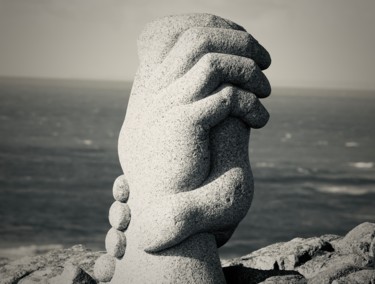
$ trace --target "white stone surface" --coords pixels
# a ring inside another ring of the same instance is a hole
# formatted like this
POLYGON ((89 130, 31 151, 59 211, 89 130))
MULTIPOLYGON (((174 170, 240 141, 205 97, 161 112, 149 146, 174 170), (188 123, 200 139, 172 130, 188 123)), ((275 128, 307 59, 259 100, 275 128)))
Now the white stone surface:
POLYGON ((119 176, 115 181, 113 187, 113 195, 114 199, 118 201, 123 203, 127 202, 127 201, 129 197, 129 186, 127 181, 125 177, 123 176, 119 176))
POLYGON ((105 242, 105 246, 107 253, 117 258, 121 258, 124 255, 126 247, 126 237, 124 233, 113 228, 111 228, 108 232, 106 236, 105 242))
POLYGON ((108 282, 112 279, 115 269, 116 265, 116 261, 114 257, 108 254, 103 254, 105 255, 102 255, 96 260, 94 268, 94 274, 97 280, 101 282, 108 282))
POLYGON ((112 227, 118 230, 123 231, 127 228, 130 221, 130 211, 129 207, 126 203, 122 203, 118 201, 115 201, 110 208, 109 213, 109 221, 112 227))

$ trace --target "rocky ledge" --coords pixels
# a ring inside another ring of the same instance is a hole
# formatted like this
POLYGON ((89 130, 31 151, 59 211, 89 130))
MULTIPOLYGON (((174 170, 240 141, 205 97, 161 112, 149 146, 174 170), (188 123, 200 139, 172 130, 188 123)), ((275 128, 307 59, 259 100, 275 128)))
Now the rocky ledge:
MULTIPOLYGON (((351 230, 346 236, 328 235, 304 239, 296 238, 288 242, 278 243, 268 246, 242 257, 222 262, 224 273, 228 283, 243 283, 250 284, 261 283, 266 284, 277 283, 300 284, 305 283, 312 284, 317 283, 321 284, 328 283, 336 284, 349 283, 375 283, 375 223, 363 223, 351 230)), ((17 283, 23 284, 30 283, 72 284, 85 283, 97 283, 93 274, 94 261, 104 252, 93 252, 80 245, 71 248, 55 250, 43 255, 31 257, 25 257, 11 262, 1 261, 0 266, 0 284, 17 283)))

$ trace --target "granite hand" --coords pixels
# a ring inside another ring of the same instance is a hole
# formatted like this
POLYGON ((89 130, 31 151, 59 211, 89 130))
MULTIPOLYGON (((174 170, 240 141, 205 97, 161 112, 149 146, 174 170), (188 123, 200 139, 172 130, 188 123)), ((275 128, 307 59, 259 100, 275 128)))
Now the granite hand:
MULTIPOLYGON (((268 121, 268 114, 253 93, 261 97, 268 95, 270 90, 268 82, 256 64, 266 68, 270 62, 268 53, 245 31, 221 28, 201 27, 193 27, 182 32, 177 41, 160 64, 155 66, 153 71, 140 69, 138 74, 145 85, 135 82, 131 98, 136 97, 137 113, 142 113, 137 118, 140 125, 145 124, 143 120, 148 118, 147 124, 148 128, 144 133, 138 128, 126 127, 126 123, 132 118, 131 103, 128 109, 127 120, 124 125, 124 145, 118 149, 129 149, 126 142, 133 139, 133 144, 140 144, 144 141, 148 144, 140 148, 143 154, 148 147, 152 148, 147 160, 138 175, 138 179, 148 179, 144 169, 152 165, 154 174, 159 170, 170 173, 166 176, 159 172, 157 176, 164 176, 163 185, 158 184, 159 180, 154 179, 144 186, 143 190, 151 189, 153 193, 149 202, 143 201, 144 209, 140 210, 140 227, 152 233, 139 235, 145 236, 156 243, 146 245, 145 249, 150 251, 167 247, 189 236, 178 225, 168 234, 169 241, 158 240, 153 235, 168 237, 158 233, 157 227, 166 230, 167 222, 171 226, 177 224, 182 226, 192 213, 200 210, 194 206, 187 205, 188 201, 196 199, 205 190, 189 191, 200 187, 207 178, 210 168, 209 134, 211 129, 229 116, 239 117, 252 127, 261 127, 268 121), (161 221, 155 220, 160 210, 165 212, 161 221), (225 81, 242 87, 220 86, 225 81), (177 181, 179 183, 175 188, 167 187, 177 181), (147 110, 140 111, 139 107, 145 107, 147 110), (133 131, 143 133, 138 136, 133 131), (158 131, 153 133, 152 126, 158 131), (177 192, 186 192, 174 196, 177 192), (153 164, 153 160, 157 161, 157 165, 153 164), (151 140, 157 143, 150 144, 151 140), (151 158, 154 153, 155 159, 151 158)), ((137 161, 136 150, 126 154, 122 151, 129 164, 137 161)), ((241 220, 244 215, 239 208, 248 208, 250 202, 247 198, 241 198, 248 206, 235 207, 241 220)), ((228 190, 234 187, 223 186, 229 179, 224 177, 215 182, 228 190)), ((124 170, 129 181, 138 173, 126 172, 128 168, 124 160, 124 170)), ((218 230, 218 221, 207 228, 207 232, 214 227, 218 230)), ((189 232, 203 231, 202 227, 189 232)), ((222 223, 224 228, 228 227, 227 223, 222 223)), ((235 219, 234 226, 240 221, 235 219)), ((204 187, 211 188, 212 184, 204 187)), ((142 243, 142 237, 138 240, 142 243)))
POLYGON ((140 65, 133 87, 125 121, 119 138, 119 151, 120 161, 130 188, 129 205, 132 217, 126 232, 127 238, 127 250, 123 259, 117 262, 113 282, 136 281, 157 283, 168 279, 169 283, 183 282, 190 283, 224 283, 217 252, 213 232, 224 231, 231 232, 248 209, 252 193, 252 182, 247 153, 249 127, 261 127, 267 122, 268 115, 256 97, 264 97, 270 94, 270 85, 260 69, 270 64, 268 53, 240 27, 228 21, 212 15, 195 14, 162 18, 149 25, 140 37, 139 44, 140 65), (143 229, 149 229, 144 233, 156 238, 156 242, 147 243, 148 238, 143 238, 143 229), (230 157, 234 157, 228 169, 225 160, 230 157), (227 139, 229 134, 240 140, 227 139), (188 40, 195 36, 200 40, 188 40), (202 220, 204 227, 196 223, 202 220), (181 278, 181 266, 185 276, 181 278), (155 224, 161 225, 153 231, 155 224), (168 219, 173 222, 161 223, 168 219), (198 220, 203 213, 204 218, 198 220), (187 233, 190 229, 194 234, 187 233))
MULTIPOLYGON (((210 167, 209 156, 209 130, 230 115, 242 114, 244 119, 249 118, 252 127, 261 127, 267 120, 268 116, 254 117, 251 108, 257 100, 254 94, 261 97, 269 94, 270 90, 269 83, 254 60, 247 57, 263 58, 266 51, 244 31, 232 30, 228 28, 208 28, 206 37, 212 41, 207 45, 216 52, 207 53, 199 40, 189 53, 195 54, 194 59, 184 60, 176 60, 175 64, 169 65, 171 70, 188 70, 173 81, 173 76, 163 76, 163 81, 159 81, 161 66, 176 52, 174 47, 182 41, 186 42, 189 37, 183 35, 205 30, 195 28, 182 31, 178 41, 159 64, 144 64, 141 56, 141 64, 133 87, 126 118, 119 141, 119 154, 121 163, 131 189, 147 199, 168 194, 195 189, 207 178, 210 167), (233 92, 231 88, 217 89, 226 81, 243 89, 233 92), (141 183, 142 190, 134 189, 132 183, 141 183), (222 37, 223 32, 227 34, 231 32, 235 34, 231 37, 222 37), (196 63, 189 69, 191 62, 196 63)), ((149 61, 155 61, 154 54, 149 61)), ((148 45, 142 42, 143 34, 140 45, 148 45)), ((153 47, 150 41, 148 46, 153 47)))

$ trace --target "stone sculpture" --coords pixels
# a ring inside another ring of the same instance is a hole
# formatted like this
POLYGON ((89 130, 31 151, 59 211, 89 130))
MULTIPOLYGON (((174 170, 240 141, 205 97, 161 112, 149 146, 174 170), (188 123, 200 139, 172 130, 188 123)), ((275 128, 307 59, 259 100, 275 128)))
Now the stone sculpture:
POLYGON ((99 258, 95 266, 95 275, 101 281, 115 283, 225 283, 218 255, 217 248, 227 242, 236 227, 249 210, 253 192, 253 182, 248 155, 248 148, 250 129, 264 126, 268 120, 269 115, 258 99, 270 95, 270 85, 261 70, 270 66, 270 55, 256 40, 241 27, 230 21, 208 14, 190 14, 160 18, 148 25, 139 38, 138 45, 140 64, 133 86, 125 120, 119 137, 119 156, 124 175, 115 182, 114 189, 115 202, 110 209, 109 217, 112 228, 106 236, 107 255, 99 258))

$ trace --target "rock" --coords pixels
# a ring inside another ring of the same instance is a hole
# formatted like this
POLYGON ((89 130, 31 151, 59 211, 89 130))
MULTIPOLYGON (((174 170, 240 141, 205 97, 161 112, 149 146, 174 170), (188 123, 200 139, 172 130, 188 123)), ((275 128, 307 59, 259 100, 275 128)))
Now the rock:
POLYGON ((347 283, 354 284, 375 284, 375 270, 365 269, 363 270, 357 271, 349 274, 343 277, 341 277, 333 281, 332 284, 349 284, 347 283))
POLYGON ((338 265, 340 266, 332 267, 330 268, 322 271, 318 274, 312 278, 309 279, 308 283, 311 284, 330 284, 333 280, 341 278, 351 273, 361 270, 362 268, 350 265, 338 265))
POLYGON ((0 284, 11 283, 29 283, 38 282, 42 283, 47 279, 52 278, 61 274, 63 270, 64 264, 68 261, 84 270, 88 275, 93 276, 93 268, 95 261, 102 253, 100 252, 93 252, 84 248, 81 244, 68 249, 63 249, 53 250, 43 255, 31 257, 25 257, 11 262, 0 268, 0 284))
POLYGON ((119 202, 120 201, 115 201, 112 205, 109 211, 109 221, 112 227, 116 229, 117 230, 123 231, 127 228, 131 218, 129 206, 127 204, 119 202))
POLYGON ((9 259, 4 257, 0 257, 0 267, 1 267, 9 263, 11 261, 9 259))
POLYGON ((321 236, 320 235, 320 239, 322 239, 324 241, 330 243, 333 247, 333 243, 334 244, 339 241, 343 238, 342 236, 331 234, 326 234, 321 236))
POLYGON ((114 257, 108 254, 103 254, 105 255, 100 256, 95 263, 94 270, 95 277, 101 282, 108 282, 112 279, 115 269, 116 262, 114 257))
POLYGON ((69 262, 65 264, 64 269, 61 275, 51 278, 49 281, 50 284, 96 284, 96 281, 88 274, 80 268, 76 266, 69 262))
POLYGON ((369 253, 369 257, 373 259, 373 263, 375 263, 375 238, 374 238, 371 243, 370 246, 369 253))
POLYGON ((372 266, 375 264, 374 259, 374 254, 373 250, 374 246, 375 230, 375 224, 373 223, 366 222, 359 225, 347 233, 347 235, 336 244, 337 250, 344 254, 349 254, 353 253, 361 257, 362 257, 362 263, 358 265, 367 266, 372 266))
MULTIPOLYGON (((335 280, 338 279, 354 279, 358 272, 358 277, 362 277, 362 273, 356 271, 367 270, 373 267, 369 259, 371 259, 371 245, 373 241, 372 230, 374 224, 365 223, 358 226, 348 233, 344 238, 336 235, 325 235, 318 237, 305 239, 297 238, 285 243, 277 243, 261 249, 243 257, 224 262, 223 267, 237 266, 240 265, 247 268, 256 269, 263 271, 287 270, 297 272, 304 276, 308 281, 308 283, 330 283, 335 280), (363 247, 367 249, 359 250, 361 242, 363 247)), ((363 275, 373 275, 369 272, 363 272, 363 275)))
POLYGON ((375 224, 369 223, 363 223, 353 229, 343 238, 336 238, 338 237, 329 238, 325 237, 325 239, 331 243, 334 250, 334 252, 322 254, 297 268, 297 270, 307 278, 312 278, 317 275, 326 270, 329 271, 335 271, 340 270, 341 267, 369 267, 373 265, 374 261, 371 251, 371 244, 374 240, 374 232, 375 224))
POLYGON ((343 240, 343 242, 348 244, 353 243, 357 243, 358 241, 367 243, 367 244, 371 243, 371 242, 375 236, 375 223, 366 222, 357 226, 347 233, 343 240))
MULTIPOLYGON (((216 247, 225 243, 248 211, 253 193, 253 182, 248 156, 248 147, 250 127, 257 128, 264 126, 270 116, 257 98, 270 95, 270 84, 259 67, 266 68, 271 64, 268 52, 250 35, 241 27, 230 21, 207 13, 163 17, 148 25, 139 37, 138 46, 140 64, 134 82, 124 123, 119 138, 119 159, 131 192, 128 202, 131 211, 132 219, 126 232, 127 246, 125 256, 116 263, 116 269, 112 283, 225 283, 216 247)), ((109 215, 114 228, 121 218, 109 215), (113 218, 118 218, 114 225, 113 218)))
POLYGON ((20 279, 17 283, 20 284, 50 284, 49 278, 51 274, 52 270, 51 268, 45 268, 47 269, 39 270, 34 272, 30 275, 25 277, 25 278, 20 279))
POLYGON ((333 253, 328 253, 316 256, 313 259, 298 267, 295 269, 307 278, 312 278, 317 275, 323 271, 332 269, 334 270, 340 267, 345 266, 356 267, 361 265, 362 261, 357 255, 351 254, 343 254, 336 252, 331 252, 333 253))
POLYGON ((125 177, 123 176, 119 176, 115 181, 113 187, 113 195, 114 199, 118 201, 123 203, 127 202, 127 201, 129 197, 129 186, 127 181, 125 177))
POLYGON ((240 262, 247 267, 265 270, 293 270, 297 267, 300 266, 310 260, 317 255, 323 253, 333 251, 332 247, 329 242, 324 241, 320 238, 315 237, 307 239, 296 238, 288 242, 282 243, 277 243, 258 250, 250 254, 235 260, 232 262, 236 263, 240 262))
POLYGON ((121 258, 124 255, 126 246, 126 237, 124 233, 113 228, 111 228, 108 232, 106 236, 105 243, 105 245, 107 253, 117 258, 121 258))

